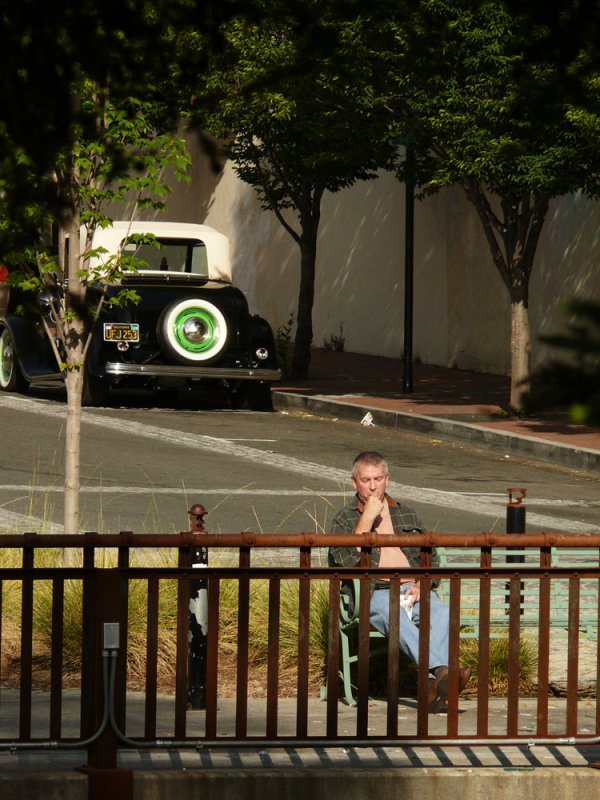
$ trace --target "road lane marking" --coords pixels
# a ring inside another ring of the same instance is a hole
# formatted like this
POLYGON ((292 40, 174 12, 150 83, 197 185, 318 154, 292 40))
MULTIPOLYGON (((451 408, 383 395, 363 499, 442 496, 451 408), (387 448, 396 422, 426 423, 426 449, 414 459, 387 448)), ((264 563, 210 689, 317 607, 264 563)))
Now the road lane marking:
MULTIPOLYGON (((342 487, 349 486, 349 469, 339 469, 285 455, 246 446, 222 439, 111 417, 84 410, 82 414, 82 424, 91 425, 124 434, 162 442, 172 446, 233 457, 282 471, 312 476, 316 479, 331 481, 342 487)), ((466 499, 448 491, 411 486, 390 481, 388 490, 392 496, 433 506, 497 517, 497 505, 488 499, 470 496, 466 499)), ((39 415, 65 420, 66 410, 64 406, 56 406, 44 401, 1 395, 0 406, 39 415)), ((562 517, 529 512, 528 517, 529 524, 561 532, 600 532, 600 527, 562 517)))
MULTIPOLYGON (((171 495, 180 493, 218 495, 236 495, 334 497, 345 497, 353 493, 349 485, 348 491, 304 488, 298 489, 266 489, 257 487, 225 488, 190 487, 174 486, 169 487, 113 485, 89 483, 81 486, 81 493, 96 494, 162 494, 171 495)), ((0 492, 26 492, 31 494, 62 493, 64 489, 63 485, 0 484, 0 492)), ((467 499, 473 497, 485 499, 496 508, 507 506, 506 493, 466 492, 450 492, 454 496, 467 499)), ((550 507, 565 508, 565 500, 536 498, 526 500, 523 506, 526 510, 533 507, 550 507)), ((591 508, 600 507, 600 501, 570 500, 568 504, 569 508, 591 508)))
MULTIPOLYGON (((303 496, 316 497, 320 496, 335 497, 344 497, 349 495, 351 491, 332 491, 314 490, 309 488, 296 490, 280 489, 263 489, 250 487, 236 488, 213 488, 213 489, 176 486, 176 487, 122 486, 108 486, 104 484, 88 484, 81 487, 81 493, 100 494, 167 494, 171 495, 178 494, 245 495, 254 496, 258 495, 267 496, 303 496)), ((33 486, 29 484, 0 484, 0 492, 26 492, 34 494, 55 493, 62 493, 65 488, 61 485, 39 485, 33 486)))
POLYGON ((0 525, 13 531, 20 530, 26 532, 31 532, 49 534, 60 534, 64 532, 64 528, 62 524, 57 524, 45 519, 41 519, 32 515, 26 515, 0 508, 0 525))

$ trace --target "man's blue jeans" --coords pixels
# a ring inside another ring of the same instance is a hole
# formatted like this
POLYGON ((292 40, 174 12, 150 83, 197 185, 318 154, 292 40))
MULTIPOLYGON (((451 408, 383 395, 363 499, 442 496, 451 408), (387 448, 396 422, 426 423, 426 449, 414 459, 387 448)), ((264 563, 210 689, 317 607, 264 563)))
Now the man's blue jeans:
MULTIPOLYGON (((430 670, 448 663, 449 609, 432 590, 430 606, 430 631, 429 666, 430 670)), ((414 662, 418 664, 419 650, 419 624, 420 603, 416 602, 413 607, 412 620, 401 605, 400 610, 400 647, 414 662)), ((371 625, 385 635, 389 636, 389 589, 377 589, 372 593, 370 605, 370 619, 371 625)), ((408 589, 409 584, 401 584, 401 595, 408 589)))

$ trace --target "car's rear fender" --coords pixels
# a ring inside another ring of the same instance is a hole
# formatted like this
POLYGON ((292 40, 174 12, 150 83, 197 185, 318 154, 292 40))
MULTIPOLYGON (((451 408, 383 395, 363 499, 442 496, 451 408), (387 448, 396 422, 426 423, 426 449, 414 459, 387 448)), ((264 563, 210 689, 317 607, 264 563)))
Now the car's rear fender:
POLYGON ((15 355, 26 381, 33 382, 43 377, 58 376, 60 371, 52 352, 46 335, 35 326, 30 320, 13 315, 8 315, 0 319, 0 324, 9 330, 13 343, 15 355))
POLYGON ((249 324, 250 348, 252 354, 256 353, 259 348, 266 348, 269 357, 262 361, 261 366, 267 367, 273 369, 278 368, 278 361, 277 352, 274 335, 271 327, 265 319, 257 315, 250 316, 249 324))

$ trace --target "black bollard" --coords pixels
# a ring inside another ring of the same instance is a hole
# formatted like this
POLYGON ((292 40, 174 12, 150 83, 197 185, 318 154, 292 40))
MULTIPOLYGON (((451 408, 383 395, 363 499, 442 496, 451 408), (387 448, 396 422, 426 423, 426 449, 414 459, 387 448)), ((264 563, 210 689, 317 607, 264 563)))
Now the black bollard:
MULTIPOLYGON (((509 500, 507 507, 506 524, 506 532, 518 534, 526 532, 526 508, 523 502, 527 494, 527 490, 523 488, 508 488, 509 500), (516 498, 512 498, 516 493, 516 498)), ((512 557, 513 564, 515 559, 522 562, 524 557, 512 557)))
MULTIPOLYGON (((206 705, 206 672, 207 650, 208 598, 208 581, 200 579, 192 579, 190 583, 189 616, 188 677, 188 707, 195 709, 204 709, 206 705)), ((205 531, 204 524, 204 516, 209 512, 200 504, 194 504, 188 512, 190 519, 190 532, 201 533, 205 531)), ((208 563, 208 549, 204 547, 190 549, 191 565, 195 568, 205 567, 208 563)))
MULTIPOLYGON (((526 531, 526 508, 523 501, 525 500, 527 494, 527 490, 523 488, 508 488, 509 500, 507 505, 506 522, 506 533, 511 534, 524 534, 526 531)), ((521 550, 520 555, 507 555, 506 559, 507 563, 524 563, 525 558, 521 550)), ((523 614, 524 596, 524 585, 522 581, 520 585, 521 591, 520 601, 521 609, 521 614, 523 614)), ((515 550, 520 551, 520 548, 507 548, 508 551, 515 550)), ((506 599, 507 606, 509 601, 509 597, 507 594, 506 599)))

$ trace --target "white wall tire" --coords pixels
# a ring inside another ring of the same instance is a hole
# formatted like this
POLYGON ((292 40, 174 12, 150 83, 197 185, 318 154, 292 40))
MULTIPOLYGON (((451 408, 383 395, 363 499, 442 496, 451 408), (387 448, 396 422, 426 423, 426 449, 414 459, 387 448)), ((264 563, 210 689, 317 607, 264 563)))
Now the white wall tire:
POLYGON ((199 364, 208 363, 219 355, 226 346, 229 334, 228 325, 222 312, 213 304, 206 300, 198 298, 175 301, 163 311, 158 323, 158 337, 165 353, 181 363, 190 364, 199 364))
POLYGON ((8 392, 12 392, 26 388, 25 382, 21 374, 18 364, 12 336, 8 328, 0 328, 0 390, 8 392))

